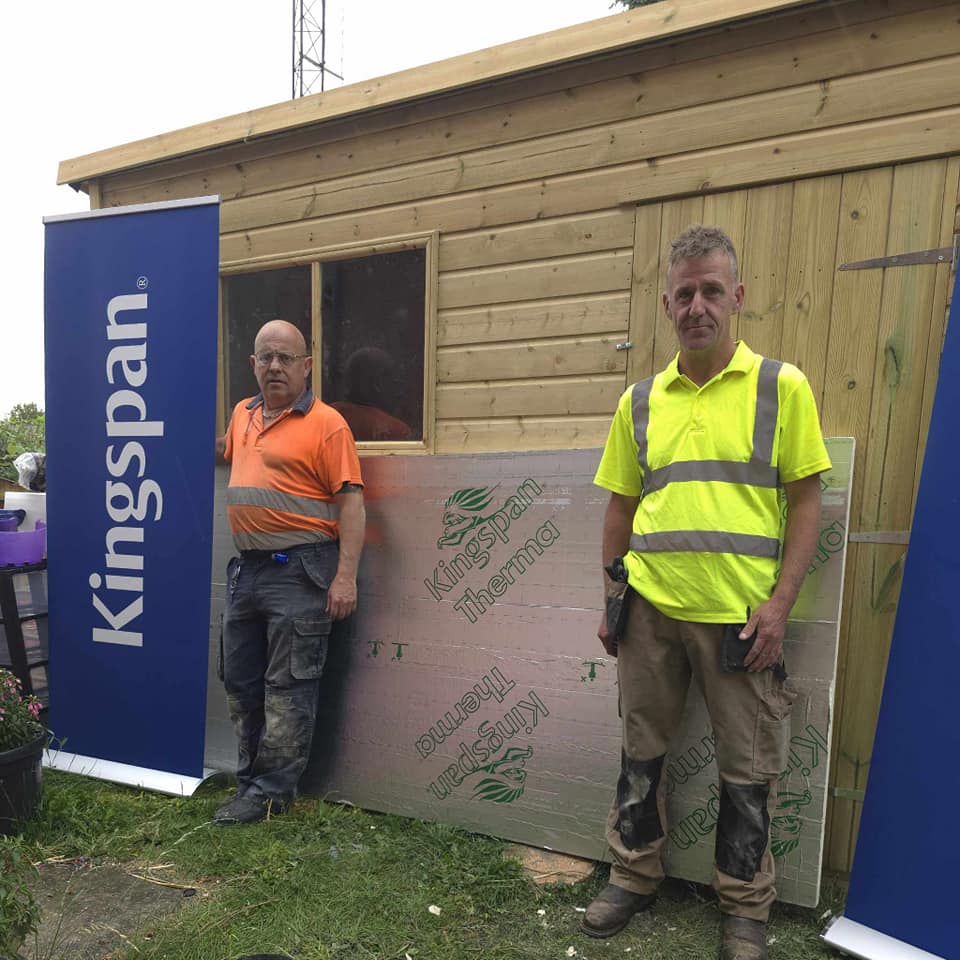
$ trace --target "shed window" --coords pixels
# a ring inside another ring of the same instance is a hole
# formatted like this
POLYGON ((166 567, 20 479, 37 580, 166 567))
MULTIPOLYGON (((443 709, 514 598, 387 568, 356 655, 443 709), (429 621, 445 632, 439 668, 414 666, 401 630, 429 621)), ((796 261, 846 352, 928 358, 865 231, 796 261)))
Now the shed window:
POLYGON ((285 319, 298 326, 314 356, 312 390, 343 414, 359 442, 418 442, 424 440, 426 250, 422 248, 233 274, 223 277, 224 353, 224 390, 227 417, 237 402, 256 393, 257 387, 249 361, 258 328, 273 318, 285 319))

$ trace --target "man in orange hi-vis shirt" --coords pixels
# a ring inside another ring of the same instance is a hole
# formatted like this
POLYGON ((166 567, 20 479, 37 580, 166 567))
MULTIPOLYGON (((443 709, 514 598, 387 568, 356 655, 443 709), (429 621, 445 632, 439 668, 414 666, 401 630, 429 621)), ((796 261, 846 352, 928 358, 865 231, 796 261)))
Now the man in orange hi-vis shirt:
POLYGON ((253 823, 289 808, 309 757, 317 709, 319 683, 333 621, 348 617, 357 606, 357 570, 364 537, 365 517, 360 466, 353 437, 342 416, 313 395, 308 385, 312 362, 299 329, 284 320, 272 320, 259 329, 250 361, 261 393, 236 405, 222 445, 223 459, 232 465, 227 500, 229 521, 238 555, 228 563, 226 608, 223 620, 221 673, 238 742, 237 795, 217 810, 213 820, 222 824, 253 823))

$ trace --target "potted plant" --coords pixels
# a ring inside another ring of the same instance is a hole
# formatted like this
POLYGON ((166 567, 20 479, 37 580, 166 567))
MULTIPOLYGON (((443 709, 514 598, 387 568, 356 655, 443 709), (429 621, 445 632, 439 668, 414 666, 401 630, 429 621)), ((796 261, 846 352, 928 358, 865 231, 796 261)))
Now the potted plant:
POLYGON ((42 704, 34 697, 24 697, 18 678, 0 667, 0 835, 10 835, 19 832, 20 823, 31 816, 37 807, 40 794, 42 753, 47 741, 47 733, 38 718, 42 704))

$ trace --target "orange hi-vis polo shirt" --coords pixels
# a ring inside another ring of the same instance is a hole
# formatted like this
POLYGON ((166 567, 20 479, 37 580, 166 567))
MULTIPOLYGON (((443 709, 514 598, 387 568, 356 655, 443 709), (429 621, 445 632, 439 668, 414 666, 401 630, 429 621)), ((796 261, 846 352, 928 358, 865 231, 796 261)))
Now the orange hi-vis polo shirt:
POLYGON ((342 416, 307 390, 288 412, 264 426, 262 395, 237 403, 227 430, 224 458, 232 466, 226 502, 229 521, 237 550, 281 550, 300 544, 339 539, 335 497, 345 483, 363 484, 354 438, 342 416))

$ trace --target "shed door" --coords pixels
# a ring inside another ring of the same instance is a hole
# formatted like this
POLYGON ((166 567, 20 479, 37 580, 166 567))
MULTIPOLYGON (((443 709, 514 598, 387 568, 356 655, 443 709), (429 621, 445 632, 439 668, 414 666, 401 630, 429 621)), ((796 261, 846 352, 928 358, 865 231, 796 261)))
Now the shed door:
POLYGON ((845 871, 850 868, 896 606, 909 528, 943 343, 951 270, 949 263, 837 272, 842 263, 952 244, 957 214, 960 157, 951 157, 639 206, 636 213, 628 383, 661 369, 676 352, 676 339, 660 304, 669 241, 690 223, 717 223, 730 234, 739 252, 747 299, 733 332, 757 352, 793 362, 807 374, 818 402, 825 435, 857 438, 843 621, 840 642, 825 866, 845 871))

